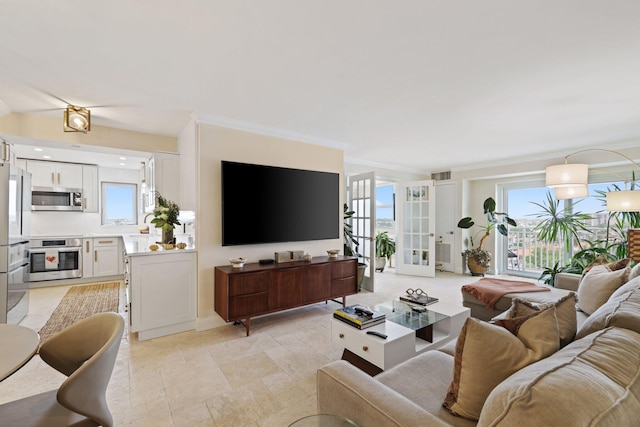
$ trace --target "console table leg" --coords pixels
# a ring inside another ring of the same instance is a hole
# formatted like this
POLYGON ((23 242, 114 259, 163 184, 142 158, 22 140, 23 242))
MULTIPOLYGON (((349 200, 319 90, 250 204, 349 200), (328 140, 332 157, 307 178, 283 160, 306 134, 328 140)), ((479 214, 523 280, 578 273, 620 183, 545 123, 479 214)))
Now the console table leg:
POLYGON ((250 317, 248 317, 245 319, 246 335, 247 336, 251 335, 250 334, 250 317))

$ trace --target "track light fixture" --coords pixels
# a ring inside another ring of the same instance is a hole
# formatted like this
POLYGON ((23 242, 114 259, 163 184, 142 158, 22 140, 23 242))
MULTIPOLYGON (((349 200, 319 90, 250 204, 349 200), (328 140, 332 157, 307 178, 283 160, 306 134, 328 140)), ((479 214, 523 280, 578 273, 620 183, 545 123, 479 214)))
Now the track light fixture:
POLYGON ((91 130, 90 112, 87 108, 71 105, 69 104, 64 112, 64 117, 63 126, 64 132, 81 132, 86 133, 91 130))

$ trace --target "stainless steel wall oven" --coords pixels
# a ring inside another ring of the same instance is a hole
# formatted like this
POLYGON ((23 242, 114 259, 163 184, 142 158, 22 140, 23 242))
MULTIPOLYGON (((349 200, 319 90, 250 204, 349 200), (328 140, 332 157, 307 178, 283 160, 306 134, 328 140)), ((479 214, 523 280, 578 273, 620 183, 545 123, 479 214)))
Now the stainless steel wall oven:
POLYGON ((32 239, 30 242, 31 246, 30 253, 30 270, 29 279, 31 282, 38 281, 63 279, 78 278, 82 277, 82 238, 63 238, 52 237, 50 238, 32 239))

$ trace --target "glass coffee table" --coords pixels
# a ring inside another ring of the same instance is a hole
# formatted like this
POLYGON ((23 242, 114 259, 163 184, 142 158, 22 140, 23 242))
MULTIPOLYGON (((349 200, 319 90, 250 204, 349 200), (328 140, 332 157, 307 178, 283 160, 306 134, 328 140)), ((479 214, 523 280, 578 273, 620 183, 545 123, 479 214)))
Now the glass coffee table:
POLYGON ((439 322, 449 318, 451 316, 428 309, 428 306, 407 303, 397 300, 391 301, 393 302, 380 304, 375 306, 374 310, 382 312, 386 314, 386 320, 408 328, 414 330, 417 338, 433 343, 434 339, 434 325, 439 322))
POLYGON ((469 309, 461 305, 441 301, 425 307, 394 300, 389 302, 372 306, 373 310, 384 312, 386 316, 385 322, 360 330, 337 319, 331 318, 331 327, 332 341, 344 347, 342 358, 357 366, 366 373, 373 375, 390 368, 428 350, 439 348, 457 337, 470 313, 469 309), (377 332, 387 338, 371 334, 367 332, 377 332))

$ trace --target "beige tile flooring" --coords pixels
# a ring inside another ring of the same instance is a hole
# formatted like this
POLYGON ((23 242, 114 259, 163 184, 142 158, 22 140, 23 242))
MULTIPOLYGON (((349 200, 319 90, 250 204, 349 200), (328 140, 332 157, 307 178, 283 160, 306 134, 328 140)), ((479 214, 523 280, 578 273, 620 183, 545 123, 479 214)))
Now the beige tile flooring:
MULTIPOLYGON (((107 394, 108 401, 116 426, 286 426, 295 420, 316 412, 316 370, 324 364, 340 358, 343 349, 330 341, 330 313, 340 305, 330 301, 251 319, 251 336, 247 337, 243 326, 228 325, 200 332, 192 331, 140 342, 135 335, 125 332, 107 394)), ((371 305, 395 299, 408 288, 420 288, 444 301, 461 304, 460 286, 475 281, 476 277, 437 272, 435 279, 400 275, 388 268, 382 273, 375 273, 376 290, 347 297, 347 304, 359 303, 371 305)), ((0 384, 0 403, 59 387, 65 378, 35 356, 28 364, 0 384)), ((21 324, 39 330, 69 288, 69 286, 32 289, 29 314, 21 324)))

